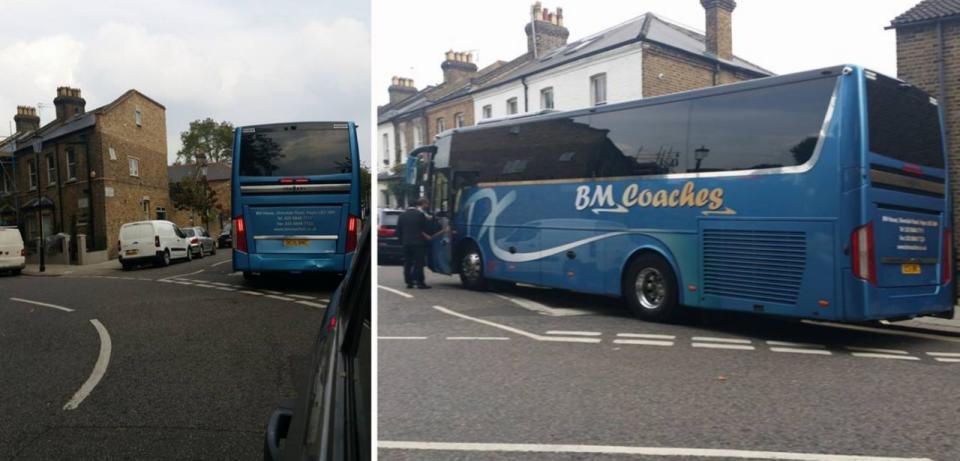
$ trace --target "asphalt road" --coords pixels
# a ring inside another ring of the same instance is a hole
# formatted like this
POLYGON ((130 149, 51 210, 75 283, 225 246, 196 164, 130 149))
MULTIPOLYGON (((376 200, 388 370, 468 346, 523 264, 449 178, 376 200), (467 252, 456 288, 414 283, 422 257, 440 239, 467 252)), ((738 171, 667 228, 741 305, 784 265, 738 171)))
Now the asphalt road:
POLYGON ((58 277, 0 277, 0 443, 0 459, 262 459, 263 428, 276 404, 297 394, 303 380, 326 302, 338 281, 309 278, 286 278, 249 285, 231 271, 228 250, 214 256, 161 268, 147 268, 125 272, 117 264, 58 277))
POLYGON ((960 338, 874 328, 856 329, 743 315, 695 314, 678 324, 646 323, 629 317, 616 300, 534 288, 510 287, 495 293, 464 291, 455 278, 427 275, 434 290, 404 289, 399 267, 380 267, 378 297, 378 431, 380 459, 717 459, 878 460, 882 457, 960 461, 960 338))

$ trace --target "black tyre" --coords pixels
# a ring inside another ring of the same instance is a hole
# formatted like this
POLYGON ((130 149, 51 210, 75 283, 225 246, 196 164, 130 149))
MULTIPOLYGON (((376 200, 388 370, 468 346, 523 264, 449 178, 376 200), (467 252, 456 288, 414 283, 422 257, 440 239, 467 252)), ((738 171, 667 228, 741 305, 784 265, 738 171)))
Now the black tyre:
POLYGON ((193 251, 188 247, 186 252, 187 256, 186 258, 187 262, 188 262, 192 261, 193 257, 193 251))
POLYGON ((679 311, 677 281, 672 268, 666 260, 657 254, 645 253, 634 259, 628 267, 623 279, 622 294, 626 304, 633 314, 642 319, 654 321, 668 321, 674 319, 679 311))
POLYGON ((121 262, 122 269, 123 271, 127 271, 131 270, 131 264, 126 262, 121 262))
POLYGON ((18 268, 16 269, 14 269, 11 271, 12 275, 17 276, 21 275, 22 271, 22 269, 18 268))
POLYGON ((158 256, 158 260, 157 264, 161 267, 169 266, 171 262, 171 257, 168 249, 161 252, 158 256))
POLYGON ((197 258, 197 259, 201 259, 204 257, 204 253, 202 245, 198 247, 197 258))
POLYGON ((214 244, 211 248, 210 254, 211 256, 216 255, 217 250, 217 246, 215 245, 214 244))
POLYGON ((477 290, 485 290, 488 286, 487 281, 484 275, 484 265, 482 255, 476 245, 470 244, 460 253, 459 264, 459 275, 462 285, 468 289, 477 290))

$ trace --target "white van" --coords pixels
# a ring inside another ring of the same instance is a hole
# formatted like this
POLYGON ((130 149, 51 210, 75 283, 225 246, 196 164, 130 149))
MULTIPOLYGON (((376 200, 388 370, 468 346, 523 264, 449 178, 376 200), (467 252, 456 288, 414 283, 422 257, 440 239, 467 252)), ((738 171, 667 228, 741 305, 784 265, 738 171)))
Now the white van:
POLYGON ((148 262, 161 266, 169 265, 172 259, 181 259, 192 260, 192 254, 189 250, 189 241, 183 232, 174 224, 168 221, 152 220, 124 224, 120 229, 118 246, 119 250, 119 260, 124 270, 128 270, 134 265, 148 262))
POLYGON ((26 266, 26 253, 22 237, 18 228, 14 227, 0 227, 0 271, 9 271, 18 276, 26 266))

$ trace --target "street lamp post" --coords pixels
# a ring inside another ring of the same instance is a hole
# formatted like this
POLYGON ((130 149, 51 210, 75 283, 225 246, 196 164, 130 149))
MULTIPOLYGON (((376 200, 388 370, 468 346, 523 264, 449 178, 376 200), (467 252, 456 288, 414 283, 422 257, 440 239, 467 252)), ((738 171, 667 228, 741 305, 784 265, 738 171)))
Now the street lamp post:
POLYGON ((710 150, 704 146, 700 146, 702 147, 695 149, 695 161, 696 159, 695 172, 699 172, 702 161, 708 156, 710 150))
POLYGON ((36 155, 34 172, 36 176, 37 196, 37 212, 38 218, 37 220, 39 232, 39 253, 40 259, 39 268, 39 272, 45 272, 45 248, 43 231, 42 210, 42 193, 40 185, 40 171, 42 144, 42 138, 38 138, 33 141, 33 150, 36 155))

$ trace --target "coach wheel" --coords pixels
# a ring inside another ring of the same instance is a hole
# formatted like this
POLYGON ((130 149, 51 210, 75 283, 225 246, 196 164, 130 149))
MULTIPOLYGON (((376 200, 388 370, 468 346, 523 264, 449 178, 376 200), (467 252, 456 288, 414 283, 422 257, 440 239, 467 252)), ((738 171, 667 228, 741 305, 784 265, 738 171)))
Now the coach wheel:
POLYGON ((462 283, 466 288, 477 290, 482 290, 486 288, 486 283, 483 272, 483 260, 478 248, 474 245, 470 245, 462 254, 460 261, 459 275, 462 283))
POLYGON ((676 277, 670 265, 659 255, 649 253, 638 256, 630 265, 624 278, 623 295, 627 305, 634 315, 646 320, 667 321, 674 318, 678 310, 678 299, 676 277))

